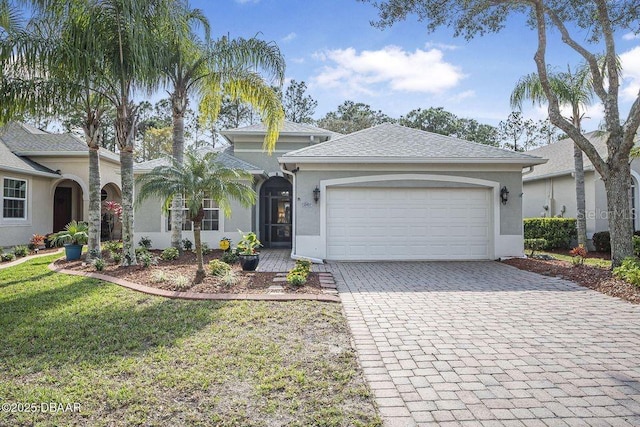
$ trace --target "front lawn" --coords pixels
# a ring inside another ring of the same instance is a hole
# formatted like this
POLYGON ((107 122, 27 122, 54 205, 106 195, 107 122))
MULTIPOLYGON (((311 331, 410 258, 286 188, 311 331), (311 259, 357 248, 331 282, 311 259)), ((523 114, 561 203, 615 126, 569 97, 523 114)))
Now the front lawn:
POLYGON ((357 365, 355 353, 350 344, 348 329, 339 304, 308 302, 197 302, 151 297, 92 279, 52 273, 46 267, 56 256, 37 259, 0 271, 0 404, 80 403, 80 412, 33 413, 0 411, 0 425, 139 425, 310 426, 382 425, 374 409, 373 398, 357 365))

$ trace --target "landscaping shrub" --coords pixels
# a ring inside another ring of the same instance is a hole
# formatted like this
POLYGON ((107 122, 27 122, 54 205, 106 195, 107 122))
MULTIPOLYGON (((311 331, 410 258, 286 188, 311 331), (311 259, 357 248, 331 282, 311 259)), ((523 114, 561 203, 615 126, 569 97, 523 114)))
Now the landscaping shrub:
POLYGON ((571 241, 577 237, 576 218, 524 218, 524 239, 538 239, 542 238, 547 240, 547 245, 544 249, 566 248, 570 247, 571 241))
POLYGON ((188 238, 187 240, 186 238, 181 241, 183 249, 187 251, 191 251, 193 247, 193 242, 191 242, 188 238))
POLYGON ((156 257, 152 256, 150 252, 146 251, 142 253, 141 253, 138 259, 140 263, 144 268, 148 268, 152 265, 157 265, 157 261, 156 257))
POLYGON ((585 247, 581 245, 574 248, 569 252, 572 257, 572 262, 574 266, 581 266, 583 265, 588 253, 585 247))
POLYGON ((538 238, 534 239, 525 239, 524 242, 524 248, 531 251, 529 255, 529 256, 533 256, 536 251, 540 251, 546 248, 548 244, 547 240, 543 238, 538 238))
POLYGON ((634 235, 632 238, 633 248, 635 256, 640 258, 640 236, 634 234, 634 235))
POLYGON ((111 257, 114 263, 119 264, 121 263, 122 259, 122 254, 118 252, 112 252, 111 255, 111 257))
POLYGON ((105 261, 101 258, 96 258, 93 262, 93 264, 94 268, 98 271, 103 271, 105 266, 105 261))
POLYGON ((227 272, 231 270, 231 266, 228 264, 220 260, 216 259, 213 260, 209 262, 209 267, 210 273, 214 276, 220 277, 225 275, 227 272))
POLYGON ((155 283, 162 283, 167 281, 169 277, 168 275, 165 271, 161 270, 154 270, 151 275, 152 281, 155 283))
POLYGON ((203 242, 201 243, 202 253, 204 255, 209 254, 211 251, 207 243, 203 242))
POLYGON ((613 272, 614 276, 626 281, 636 286, 640 286, 640 260, 636 258, 632 257, 628 257, 623 260, 622 264, 618 267, 614 268, 613 272))
POLYGON ((234 271, 230 269, 229 271, 225 273, 222 277, 222 281, 226 287, 230 287, 236 284, 239 280, 238 276, 235 271, 234 271))
POLYGON ((1 256, 1 260, 5 262, 15 260, 16 258, 15 254, 11 252, 7 252, 9 253, 3 253, 1 256))
POLYGON ((177 290, 185 290, 191 287, 191 280, 187 277, 183 275, 177 275, 172 278, 171 281, 177 290))
POLYGON ((594 233, 592 237, 592 241, 596 251, 601 252, 611 252, 610 235, 609 231, 603 231, 594 233))
POLYGON ((138 258, 145 254, 149 254, 149 250, 147 248, 143 247, 139 247, 135 249, 136 257, 138 258))
POLYGON ((296 263, 293 269, 289 271, 286 278, 288 283, 293 286, 301 286, 306 283, 308 275, 311 269, 311 262, 305 259, 301 259, 296 261, 296 263))
POLYGON ((143 236, 139 241, 139 246, 144 248, 146 249, 150 249, 152 245, 152 242, 150 238, 146 236, 143 236))
POLYGON ((113 253, 117 252, 121 249, 122 245, 119 241, 115 240, 111 240, 103 243, 103 248, 111 253, 113 253))
POLYGON ((19 245, 21 246, 15 246, 13 249, 13 253, 14 253, 16 257, 23 257, 28 255, 29 254, 29 250, 27 246, 19 245))
POLYGON ((161 255, 161 258, 166 261, 178 259, 179 257, 179 251, 177 248, 171 247, 167 247, 169 248, 164 249, 161 255))
POLYGON ((237 263, 239 258, 238 254, 233 251, 229 250, 229 251, 224 252, 221 257, 220 260, 228 264, 233 264, 237 263))

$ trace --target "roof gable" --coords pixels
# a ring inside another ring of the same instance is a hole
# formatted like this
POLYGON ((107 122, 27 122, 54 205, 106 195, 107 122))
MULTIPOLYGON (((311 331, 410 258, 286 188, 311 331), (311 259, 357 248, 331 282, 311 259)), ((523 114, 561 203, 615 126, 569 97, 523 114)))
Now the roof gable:
MULTIPOLYGON (((248 172, 255 173, 261 173, 263 172, 261 168, 234 156, 231 147, 226 147, 222 150, 212 149, 214 148, 207 147, 196 150, 200 154, 213 151, 218 153, 217 160, 218 161, 228 168, 234 168, 241 169, 248 172)), ((169 165, 170 161, 168 157, 162 157, 164 158, 155 159, 140 163, 134 164, 134 171, 141 173, 149 171, 156 167, 169 165)))
MULTIPOLYGON (((566 175, 574 172, 574 143, 572 139, 566 138, 554 143, 528 151, 527 153, 532 155, 539 156, 549 159, 546 164, 537 166, 531 173, 525 175, 524 180, 528 181, 551 176, 566 175)), ((594 131, 584 134, 594 146, 600 155, 605 159, 607 158, 607 150, 606 141, 608 136, 608 132, 594 131)), ((584 169, 587 171, 594 170, 593 165, 586 155, 583 155, 584 169)))
POLYGON ((0 138, 11 151, 16 154, 27 154, 57 152, 77 152, 88 151, 88 147, 84 143, 74 136, 68 133, 62 134, 53 134, 19 123, 12 122, 6 125, 0 132, 0 138))
POLYGON ((332 160, 340 158, 361 162, 369 160, 374 161, 386 160, 391 162, 402 160, 422 162, 468 161, 473 163, 485 161, 536 164, 543 163, 544 159, 527 154, 512 151, 429 132, 390 123, 385 123, 376 126, 346 135, 318 144, 288 153, 282 157, 283 161, 296 161, 313 158, 332 160))

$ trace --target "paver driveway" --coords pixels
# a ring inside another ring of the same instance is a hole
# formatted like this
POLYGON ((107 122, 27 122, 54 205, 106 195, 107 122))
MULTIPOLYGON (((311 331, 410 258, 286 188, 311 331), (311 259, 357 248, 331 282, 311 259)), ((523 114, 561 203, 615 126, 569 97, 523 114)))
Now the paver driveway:
POLYGON ((640 425, 640 307, 561 280, 523 271, 495 262, 432 262, 428 263, 339 263, 331 264, 365 374, 371 385, 387 426, 442 425, 523 426, 640 425))

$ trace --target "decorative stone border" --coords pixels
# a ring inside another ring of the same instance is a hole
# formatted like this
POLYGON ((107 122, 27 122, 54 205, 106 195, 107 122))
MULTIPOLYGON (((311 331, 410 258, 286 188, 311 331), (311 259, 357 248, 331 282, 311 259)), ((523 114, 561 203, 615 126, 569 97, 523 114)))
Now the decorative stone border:
MULTIPOLYGON (((47 266, 52 271, 59 273, 92 278, 115 284, 129 289, 151 295, 175 299, 198 300, 225 300, 279 301, 309 300, 323 302, 341 302, 337 292, 329 294, 273 294, 269 293, 265 294, 240 294, 220 293, 220 294, 188 292, 170 291, 142 285, 125 280, 98 273, 86 272, 72 270, 61 268, 56 266, 55 261, 47 266)), ((331 273, 321 273, 321 284, 323 279, 327 282, 327 275, 331 276, 331 273)))
POLYGON ((6 262, 0 263, 0 269, 8 268, 13 266, 18 265, 35 258, 43 257, 53 255, 62 252, 65 248, 61 248, 56 251, 40 254, 30 255, 15 260, 10 262, 6 262))

